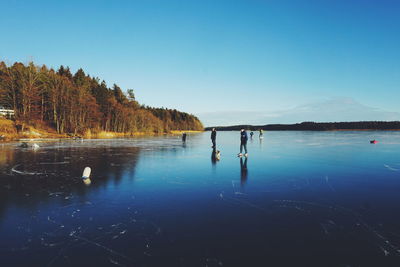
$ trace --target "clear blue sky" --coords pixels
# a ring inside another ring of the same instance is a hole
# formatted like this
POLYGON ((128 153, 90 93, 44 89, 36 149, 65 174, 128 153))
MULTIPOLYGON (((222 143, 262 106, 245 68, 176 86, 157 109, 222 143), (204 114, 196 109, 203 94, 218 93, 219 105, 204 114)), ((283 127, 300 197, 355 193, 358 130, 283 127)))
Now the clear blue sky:
POLYGON ((332 97, 347 97, 365 105, 400 113, 400 1, 365 0, 263 1, 224 1, 220 0, 184 1, 30 1, 0 0, 1 17, 0 59, 10 63, 29 60, 52 67, 67 65, 74 71, 81 67, 89 74, 105 80, 110 87, 114 82, 125 89, 134 88, 138 101, 148 105, 175 108, 196 114, 212 111, 251 111, 282 110, 332 97))

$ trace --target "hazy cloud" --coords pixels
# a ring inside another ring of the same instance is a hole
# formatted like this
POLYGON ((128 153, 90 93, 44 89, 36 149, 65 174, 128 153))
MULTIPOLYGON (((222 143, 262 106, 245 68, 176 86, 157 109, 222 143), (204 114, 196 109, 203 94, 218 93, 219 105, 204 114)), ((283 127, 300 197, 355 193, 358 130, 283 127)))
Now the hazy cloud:
POLYGON ((351 98, 333 98, 328 100, 301 105, 291 109, 276 111, 235 111, 213 112, 197 114, 205 126, 221 126, 243 124, 247 124, 260 125, 278 123, 296 123, 305 121, 324 122, 347 121, 387 121, 400 120, 400 113, 387 111, 377 108, 367 106, 357 102, 351 98))

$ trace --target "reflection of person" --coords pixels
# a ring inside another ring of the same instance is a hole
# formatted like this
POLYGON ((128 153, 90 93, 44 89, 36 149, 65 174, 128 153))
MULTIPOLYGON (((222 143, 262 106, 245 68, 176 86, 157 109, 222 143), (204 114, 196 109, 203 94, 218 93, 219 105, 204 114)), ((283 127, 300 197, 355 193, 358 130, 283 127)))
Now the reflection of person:
POLYGON ((215 148, 216 146, 216 135, 217 133, 215 128, 213 128, 211 134, 211 139, 213 146, 211 147, 215 148))
POLYGON ((188 134, 184 133, 182 135, 182 141, 185 142, 186 142, 186 139, 187 135, 188 134))
POLYGON ((247 132, 243 129, 241 129, 240 138, 241 143, 240 144, 240 154, 239 152, 238 156, 242 156, 242 153, 244 147, 245 153, 246 158, 247 156, 247 143, 248 137, 247 132))
POLYGON ((217 164, 215 163, 220 160, 220 151, 215 149, 217 148, 215 147, 214 146, 212 152, 211 156, 211 160, 213 164, 217 164))
POLYGON ((245 158, 243 163, 243 158, 240 158, 240 162, 241 176, 241 185, 244 185, 247 181, 248 175, 247 162, 248 158, 245 158))

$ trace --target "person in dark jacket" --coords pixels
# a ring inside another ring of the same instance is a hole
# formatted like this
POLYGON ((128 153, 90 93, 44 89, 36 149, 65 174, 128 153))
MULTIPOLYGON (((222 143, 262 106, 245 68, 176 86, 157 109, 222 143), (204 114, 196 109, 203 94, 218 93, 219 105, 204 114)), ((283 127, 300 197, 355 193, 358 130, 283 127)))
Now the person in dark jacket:
POLYGON ((248 154, 247 153, 247 143, 248 137, 247 132, 243 129, 241 129, 240 136, 240 142, 241 140, 240 147, 240 154, 239 152, 238 156, 242 156, 242 153, 244 147, 245 153, 246 158, 248 154))
POLYGON ((185 143, 186 142, 187 134, 184 132, 182 135, 182 141, 185 143))
POLYGON ((212 144, 212 148, 215 148, 216 146, 216 135, 217 133, 215 128, 213 128, 211 132, 211 139, 213 146, 212 144))

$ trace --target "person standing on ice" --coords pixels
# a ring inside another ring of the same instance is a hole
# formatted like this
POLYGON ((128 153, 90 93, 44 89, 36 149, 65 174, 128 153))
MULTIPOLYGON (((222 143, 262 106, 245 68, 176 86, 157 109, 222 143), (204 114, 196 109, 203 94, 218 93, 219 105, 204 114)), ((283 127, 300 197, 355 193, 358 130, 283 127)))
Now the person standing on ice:
POLYGON ((216 148, 216 137, 217 133, 215 128, 212 128, 211 135, 211 139, 213 146, 212 144, 212 148, 216 148))
POLYGON ((241 143, 240 144, 240 153, 238 155, 240 158, 243 154, 242 153, 244 147, 245 152, 244 156, 248 157, 247 150, 247 143, 248 137, 247 132, 243 129, 241 129, 240 135, 240 139, 241 143))

